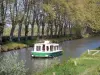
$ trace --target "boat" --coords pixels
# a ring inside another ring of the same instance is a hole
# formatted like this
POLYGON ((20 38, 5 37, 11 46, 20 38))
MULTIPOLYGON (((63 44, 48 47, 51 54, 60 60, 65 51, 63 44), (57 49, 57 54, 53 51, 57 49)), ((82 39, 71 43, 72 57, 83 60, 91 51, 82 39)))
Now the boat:
POLYGON ((34 44, 34 49, 35 50, 31 51, 31 56, 34 57, 56 57, 62 55, 62 51, 60 47, 59 48, 59 44, 55 43, 51 43, 50 41, 45 41, 42 43, 38 43, 34 44))

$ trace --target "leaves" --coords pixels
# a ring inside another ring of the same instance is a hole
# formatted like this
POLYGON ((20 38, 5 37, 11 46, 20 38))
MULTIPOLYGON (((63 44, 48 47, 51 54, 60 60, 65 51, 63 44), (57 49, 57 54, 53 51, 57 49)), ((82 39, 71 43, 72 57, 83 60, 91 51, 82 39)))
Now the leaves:
POLYGON ((27 70, 25 68, 24 62, 22 61, 18 62, 18 55, 19 54, 15 53, 13 55, 9 53, 10 54, 5 55, 3 58, 2 60, 1 58, 0 67, 0 75, 26 75, 27 70))

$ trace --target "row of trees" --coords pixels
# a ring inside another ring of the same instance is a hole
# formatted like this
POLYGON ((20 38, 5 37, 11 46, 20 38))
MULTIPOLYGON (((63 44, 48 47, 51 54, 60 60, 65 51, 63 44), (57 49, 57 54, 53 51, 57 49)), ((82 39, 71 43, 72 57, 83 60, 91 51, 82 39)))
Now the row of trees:
POLYGON ((25 29, 25 38, 27 41, 28 33, 30 31, 31 31, 31 39, 35 38, 34 37, 35 24, 36 26, 37 24, 37 36, 39 37, 41 33, 42 36, 47 35, 45 36, 50 36, 52 37, 54 35, 63 36, 61 35, 73 34, 73 32, 81 36, 81 31, 87 28, 88 27, 96 31, 99 31, 100 27, 100 1, 98 0, 0 0, 0 43, 2 42, 2 38, 4 30, 5 25, 9 22, 10 22, 12 26, 9 37, 10 37, 10 41, 13 41, 13 36, 16 26, 18 26, 18 41, 20 41, 21 35, 21 31, 24 25, 25 29), (31 29, 29 30, 29 24, 30 26, 31 24, 31 29))

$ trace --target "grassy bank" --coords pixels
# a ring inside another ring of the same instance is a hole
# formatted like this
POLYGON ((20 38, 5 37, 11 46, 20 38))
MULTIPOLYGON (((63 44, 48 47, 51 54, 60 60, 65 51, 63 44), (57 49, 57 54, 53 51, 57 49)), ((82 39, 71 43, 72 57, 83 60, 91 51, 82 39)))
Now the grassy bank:
POLYGON ((26 47, 27 47, 27 45, 22 43, 12 42, 8 42, 10 43, 7 43, 1 46, 1 52, 3 52, 13 50, 20 49, 26 47))
POLYGON ((33 46, 33 45, 36 41, 36 39, 32 40, 30 40, 18 42, 9 42, 11 41, 6 42, 2 45, 1 46, 0 51, 3 52, 14 50, 18 50, 19 49, 28 47, 33 46))
MULTIPOLYGON (((37 37, 36 37, 32 40, 29 40, 25 41, 23 36, 23 38, 20 39, 22 39, 21 42, 19 42, 17 41, 17 37, 14 38, 14 42, 10 42, 8 39, 8 37, 4 37, 4 41, 5 41, 1 47, 0 50, 2 52, 14 50, 23 48, 33 46, 34 44, 34 43, 44 40, 50 40, 52 42, 56 42, 57 43, 62 42, 67 40, 80 39, 78 38, 73 35, 71 36, 67 36, 63 37, 65 36, 61 37, 52 37, 51 39, 51 37, 47 39, 46 37, 43 39, 37 39, 37 37)), ((30 39, 30 37, 28 38, 30 39)))
POLYGON ((83 55, 82 53, 82 56, 80 58, 72 59, 71 59, 66 62, 66 61, 60 64, 54 65, 54 66, 49 68, 42 72, 35 74, 38 75, 53 75, 53 73, 56 73, 54 75, 99 75, 100 73, 100 53, 99 53, 95 55, 88 54, 86 51, 83 55))

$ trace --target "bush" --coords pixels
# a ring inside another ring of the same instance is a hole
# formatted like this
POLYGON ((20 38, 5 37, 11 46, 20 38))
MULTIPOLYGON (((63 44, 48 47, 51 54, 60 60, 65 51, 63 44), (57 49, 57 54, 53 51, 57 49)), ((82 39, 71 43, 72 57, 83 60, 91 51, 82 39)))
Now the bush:
POLYGON ((3 60, 1 56, 0 59, 1 60, 0 63, 0 75, 26 75, 27 69, 25 69, 25 65, 23 64, 26 64, 22 61, 18 62, 18 55, 19 54, 15 53, 13 55, 10 53, 6 55, 3 57, 3 60))

